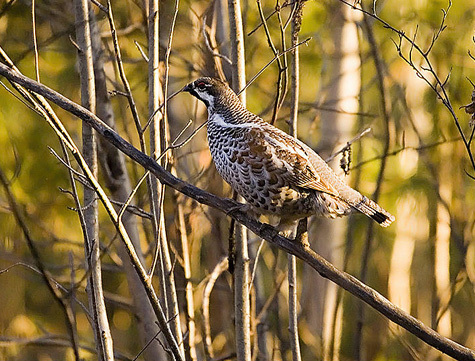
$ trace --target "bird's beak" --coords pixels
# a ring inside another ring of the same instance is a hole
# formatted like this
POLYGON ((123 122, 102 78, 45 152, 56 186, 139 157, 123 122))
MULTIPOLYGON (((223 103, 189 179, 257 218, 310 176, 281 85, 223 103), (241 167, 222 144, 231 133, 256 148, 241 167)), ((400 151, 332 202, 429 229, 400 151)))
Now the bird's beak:
POLYGON ((194 83, 190 83, 188 84, 184 87, 183 87, 182 91, 191 93, 193 90, 192 84, 194 83))

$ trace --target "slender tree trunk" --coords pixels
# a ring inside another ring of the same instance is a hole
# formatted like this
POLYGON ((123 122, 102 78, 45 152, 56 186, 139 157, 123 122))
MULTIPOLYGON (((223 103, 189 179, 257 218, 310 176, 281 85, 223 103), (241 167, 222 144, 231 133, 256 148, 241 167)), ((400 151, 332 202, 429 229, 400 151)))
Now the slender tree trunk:
MULTIPOLYGON (((238 224, 236 227, 236 256, 234 276, 235 309, 236 352, 238 361, 251 361, 250 325, 249 259, 247 240, 247 229, 242 225, 238 224)), ((228 0, 228 5, 230 28, 231 50, 232 61, 233 65, 232 70, 232 87, 236 92, 244 88, 246 83, 245 78, 245 69, 244 42, 240 2, 240 0, 228 0)), ((246 97, 245 92, 242 92, 239 97, 244 105, 246 104, 246 97)), ((238 197, 238 201, 243 202, 242 197, 238 197)))
MULTIPOLYGON (((376 83, 378 88, 379 94, 380 109, 382 118, 382 136, 383 140, 382 145, 382 156, 375 189, 371 197, 376 203, 378 201, 387 165, 387 154, 389 150, 392 139, 391 124, 391 115, 389 97, 385 83, 385 70, 383 61, 378 48, 374 35, 372 25, 368 17, 364 16, 361 22, 369 43, 372 58, 374 62, 376 74, 376 83)), ((357 305, 356 327, 354 333, 354 348, 353 356, 358 361, 366 359, 364 352, 364 340, 363 340, 365 321, 365 306, 360 301, 357 305)), ((375 222, 369 222, 366 234, 366 238, 360 262, 361 263, 359 276, 362 282, 367 282, 367 278, 369 267, 369 261, 373 243, 375 222)))
MULTIPOLYGON (((108 321, 103 292, 99 240, 98 210, 95 191, 85 185, 84 190, 84 210, 85 232, 85 257, 89 275, 87 286, 87 293, 95 330, 95 340, 98 357, 102 360, 114 360, 113 344, 108 321)), ((79 48, 79 71, 81 82, 81 95, 82 105, 95 114, 95 103, 96 99, 95 90, 93 59, 91 41, 91 30, 89 20, 89 0, 75 0, 76 35, 79 48)), ((83 142, 83 155, 96 180, 98 175, 97 148, 95 131, 90 126, 83 124, 82 132, 83 142)))
POLYGON ((183 197, 177 192, 175 192, 175 199, 177 204, 176 217, 177 229, 182 249, 183 267, 185 286, 185 301, 186 305, 185 310, 185 314, 187 325, 188 333, 185 351, 187 355, 187 360, 196 360, 197 356, 195 344, 196 343, 195 334, 196 330, 195 323, 194 307, 193 286, 191 279, 192 275, 190 256, 189 241, 187 235, 183 207, 183 197))
MULTIPOLYGON (((435 274, 436 292, 439 303, 439 308, 449 304, 451 295, 450 265, 451 257, 450 252, 451 230, 451 222, 450 215, 447 209, 439 202, 437 208, 437 227, 435 245, 435 274)), ((450 202, 452 194, 451 184, 451 179, 446 175, 450 173, 447 168, 451 168, 450 156, 447 151, 443 146, 441 152, 441 159, 446 159, 440 170, 440 175, 439 179, 440 183, 440 194, 444 202, 450 202)), ((450 306, 439 317, 437 328, 438 332, 444 336, 448 337, 452 337, 452 320, 450 306)))
MULTIPOLYGON (((332 20, 332 38, 335 50, 330 67, 326 83, 328 89, 324 100, 332 108, 339 110, 335 112, 329 111, 321 111, 320 115, 321 123, 321 139, 318 147, 324 158, 331 154, 333 150, 352 137, 356 117, 353 113, 358 113, 358 96, 360 89, 360 65, 357 30, 354 17, 355 13, 350 7, 340 3, 336 3, 331 5, 333 15, 332 20)), ((322 334, 323 344, 323 359, 328 360, 339 360, 339 345, 342 311, 337 309, 337 290, 336 286, 316 277, 307 271, 304 275, 304 283, 315 282, 316 286, 306 290, 304 297, 305 313, 309 316, 308 321, 312 330, 318 334, 322 334)), ((345 240, 346 219, 329 220, 325 219, 314 219, 310 228, 311 238, 318 239, 315 248, 319 253, 331 260, 337 267, 341 267, 343 262, 343 247, 345 240)), ((338 172, 336 161, 332 166, 338 172)))
POLYGON ((396 236, 393 247, 389 271, 388 284, 388 296, 389 300, 407 312, 411 312, 411 268, 414 252, 416 238, 419 239, 418 235, 415 232, 419 226, 413 222, 418 219, 416 209, 417 200, 412 195, 407 195, 404 202, 399 202, 397 211, 398 217, 396 236))
MULTIPOLYGON (((117 248, 118 254, 122 261, 130 294, 132 298, 137 326, 143 346, 149 343, 159 333, 159 329, 154 311, 143 286, 133 267, 124 245, 120 243, 117 248)), ((107 187, 111 193, 112 198, 120 202, 125 202, 132 191, 130 179, 123 154, 101 137, 99 141, 100 152, 99 157, 102 173, 107 187)), ((93 15, 91 13, 91 24, 95 79, 97 98, 97 116, 114 129, 115 127, 115 119, 106 83, 101 40, 99 30, 93 15)), ((125 211, 122 220, 142 264, 144 264, 144 260, 136 218, 132 213, 125 211)), ((168 356, 159 342, 155 341, 149 344, 143 354, 145 361, 166 360, 168 356)), ((135 203, 132 199, 131 206, 135 203)))
MULTIPOLYGON (((184 349, 176 290, 173 270, 168 243, 163 206, 164 189, 160 182, 154 176, 150 175, 149 180, 151 195, 151 207, 154 218, 154 240, 157 242, 156 247, 156 255, 155 262, 157 262, 160 278, 164 282, 160 282, 162 295, 165 301, 167 315, 178 344, 183 355, 184 349)), ((162 104, 164 100, 163 91, 160 76, 159 47, 160 42, 159 33, 159 0, 149 0, 148 27, 148 47, 149 53, 148 70, 149 92, 148 107, 149 105, 149 117, 153 117, 150 127, 150 143, 151 153, 154 157, 158 157, 167 145, 166 106, 164 112, 166 116, 161 117, 161 112, 155 112, 162 104)), ((161 163, 164 167, 167 160, 165 156, 161 163)), ((153 273, 149 276, 153 277, 153 273)))
MULTIPOLYGON (((296 257, 288 254, 288 272, 289 294, 289 323, 290 343, 293 361, 301 361, 300 347, 298 329, 298 311, 297 288, 297 266, 296 257)), ((298 118, 300 77, 299 76, 299 48, 297 47, 292 51, 291 72, 291 113, 289 123, 289 132, 292 136, 297 137, 298 118)), ((299 38, 298 34, 300 30, 302 18, 302 12, 303 4, 301 1, 297 1, 294 6, 294 12, 291 29, 291 46, 295 46, 299 42, 299 38)), ((308 237, 308 233, 304 236, 300 234, 300 237, 308 237)), ((295 232, 294 237, 297 237, 297 232, 295 232)))

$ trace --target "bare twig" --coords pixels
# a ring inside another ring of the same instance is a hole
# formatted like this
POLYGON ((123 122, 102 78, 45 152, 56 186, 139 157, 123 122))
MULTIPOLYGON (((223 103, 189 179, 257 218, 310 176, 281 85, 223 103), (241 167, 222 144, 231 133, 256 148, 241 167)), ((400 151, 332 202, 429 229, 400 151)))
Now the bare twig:
POLYGON ((214 57, 218 57, 224 60, 230 65, 232 65, 232 61, 225 55, 222 54, 218 52, 212 47, 210 43, 209 34, 206 28, 206 16, 204 16, 202 20, 202 29, 201 29, 205 44, 208 50, 214 57))
POLYGON ((237 92, 238 96, 240 94, 248 88, 265 70, 277 59, 287 53, 292 51, 296 48, 304 44, 306 45, 311 39, 311 36, 303 41, 300 42, 294 46, 290 47, 274 56, 274 58, 272 59, 261 69, 246 83, 246 85, 237 92))
MULTIPOLYGON (((157 113, 157 112, 161 111, 165 104, 165 102, 161 104, 157 107, 149 117, 149 118, 145 126, 143 127, 142 132, 145 132, 154 118, 157 113)), ((166 100, 168 101, 169 100, 181 92, 182 92, 183 89, 180 89, 176 91, 169 96, 168 96, 166 100)))
MULTIPOLYGON (((163 207, 165 187, 154 177, 150 175, 149 180, 150 198, 154 224, 154 239, 156 243, 156 251, 149 275, 152 278, 154 267, 158 263, 161 280, 159 283, 162 295, 165 299, 165 311, 169 320, 169 325, 172 330, 179 348, 181 355, 185 356, 180 317, 176 317, 179 313, 178 301, 174 275, 166 231, 163 207)), ((149 1, 148 37, 149 61, 148 65, 149 95, 148 109, 150 115, 155 114, 155 110, 167 95, 168 84, 169 60, 175 23, 178 12, 178 0, 176 0, 165 57, 165 78, 163 86, 160 78, 159 57, 159 0, 149 1)), ((151 154, 155 156, 161 153, 168 143, 167 106, 167 99, 165 99, 162 116, 151 116, 152 120, 150 132, 150 142, 151 154)), ((166 167, 166 159, 160 163, 166 167)))
POLYGON ((35 13, 36 7, 35 0, 32 0, 31 5, 32 26, 32 30, 33 46, 34 51, 35 69, 36 81, 40 82, 39 63, 38 45, 37 41, 36 26, 36 17, 35 13))
MULTIPOLYGON (((98 209, 95 190, 85 185, 83 193, 85 208, 81 210, 74 179, 70 171, 70 178, 83 232, 85 243, 84 247, 88 278, 87 292, 93 321, 96 349, 101 360, 110 361, 114 360, 113 347, 113 342, 110 330, 105 303, 102 284, 102 275, 99 244, 99 232, 98 209)), ((89 19, 89 0, 74 0, 75 11, 76 37, 79 48, 78 54, 81 89, 81 101, 83 106, 92 112, 95 112, 96 98, 91 38, 91 29, 89 19)), ((84 158, 96 179, 98 175, 97 146, 96 134, 89 125, 83 124, 82 129, 82 142, 84 158)), ((64 153, 66 153, 64 142, 61 141, 64 153)))
MULTIPOLYGON (((123 63, 121 52, 117 35, 117 31, 115 27, 114 19, 110 0, 107 0, 107 4, 106 13, 109 23, 116 58, 116 62, 118 69, 120 78, 122 82, 130 108, 137 132, 138 132, 142 151, 146 152, 145 143, 142 129, 139 116, 129 83, 126 76, 124 68, 123 63)), ((106 10, 101 8, 102 11, 106 10)))
POLYGON ((254 280, 256 275, 259 257, 263 248, 264 244, 264 240, 261 240, 260 242, 255 256, 254 263, 252 270, 249 284, 250 286, 250 288, 252 288, 254 284, 254 280))
POLYGON ((27 107, 31 110, 35 112, 40 115, 42 114, 39 112, 26 101, 12 91, 4 82, 0 81, 0 85, 9 93, 14 97, 21 102, 27 107))
POLYGON ((215 267, 209 276, 208 280, 204 289, 203 292, 202 308, 204 328, 205 335, 204 340, 204 349, 207 360, 213 359, 214 355, 212 344, 211 332, 210 323, 210 310, 209 306, 210 302, 210 295, 213 288, 218 278, 223 272, 227 270, 228 266, 228 260, 225 256, 215 267))
MULTIPOLYGON (((244 86, 237 91, 237 95, 239 95, 243 92, 274 62, 279 58, 284 55, 303 45, 308 45, 306 44, 313 38, 309 37, 295 45, 290 47, 284 51, 280 52, 275 56, 258 71, 244 86)), ((147 129, 156 113, 162 110, 165 103, 162 103, 152 114, 149 118, 146 124, 143 128, 143 133, 147 129)), ((167 101, 171 99, 183 91, 183 87, 173 93, 167 97, 167 101)), ((202 124, 200 128, 203 126, 206 124, 202 124)))
MULTIPOLYGON (((29 338, 25 338, 2 336, 0 340, 0 347, 14 347, 19 345, 32 346, 63 348, 71 347, 71 342, 67 339, 60 335, 48 334, 48 335, 36 337, 29 338)), ((82 350, 95 355, 96 351, 94 347, 88 345, 82 344, 78 344, 79 348, 82 350)), ((117 360, 126 361, 130 361, 131 357, 120 352, 115 351, 114 355, 117 360)))
MULTIPOLYGON (((178 192, 174 190, 174 197, 176 204, 176 226, 181 245, 182 255, 182 261, 181 263, 183 270, 185 281, 185 312, 188 334, 185 347, 185 353, 187 356, 187 360, 192 361, 197 360, 196 343, 196 338, 195 334, 196 330, 194 308, 193 285, 191 280, 192 276, 191 261, 191 255, 189 247, 189 241, 187 234, 183 205, 183 196, 178 192)), ((171 172, 176 172, 174 163, 171 172)))
POLYGON ((347 142, 347 144, 339 150, 331 155, 331 156, 325 159, 327 163, 331 162, 336 156, 345 152, 349 149, 350 149, 351 145, 357 141, 358 141, 364 136, 371 132, 371 127, 365 129, 356 136, 347 142))
POLYGON ((441 80, 434 68, 429 58, 429 53, 442 32, 446 27, 444 23, 448 12, 452 4, 450 0, 447 9, 442 10, 443 16, 439 28, 433 37, 427 51, 424 51, 415 41, 415 37, 411 38, 403 31, 397 29, 376 14, 359 7, 346 0, 338 0, 354 9, 363 13, 365 17, 370 17, 382 24, 384 28, 388 29, 398 35, 399 42, 393 41, 399 56, 415 71, 416 75, 424 81, 434 92, 449 112, 462 139, 465 148, 473 171, 475 172, 475 158, 471 150, 469 142, 456 115, 445 86, 447 79, 441 80), (412 51, 416 51, 422 58, 425 64, 419 68, 412 60, 412 51), (403 40, 409 44, 410 48, 408 56, 404 55, 402 51, 402 44, 403 40), (424 75, 424 71, 432 77, 434 82, 424 75))
MULTIPOLYGON (((124 225, 136 250, 139 259, 143 261, 144 257, 142 250, 140 235, 137 224, 138 220, 132 214, 152 220, 151 214, 132 204, 133 201, 128 199, 129 195, 133 192, 129 173, 122 153, 102 138, 99 138, 100 150, 100 163, 105 182, 113 198, 120 202, 113 201, 114 205, 120 207, 124 203, 131 203, 127 207, 128 213, 123 214, 120 218, 124 225)), ((132 297, 137 328, 143 345, 147 343, 150 339, 154 340, 154 336, 160 329, 157 325, 155 313, 149 300, 145 289, 138 276, 123 244, 118 244, 116 248, 119 256, 122 261, 122 265, 127 281, 129 292, 132 297)), ((109 125, 114 128, 115 124, 115 116, 108 91, 103 52, 102 47, 103 43, 97 22, 91 20, 95 75, 97 98, 97 115, 109 125)), ((147 348, 142 358, 146 361, 168 358, 160 343, 154 341, 147 348)), ((119 30, 117 35, 121 35, 119 30)))
MULTIPOLYGON (((279 11, 284 8, 288 6, 293 6, 295 3, 295 1, 289 1, 285 0, 281 5, 277 7, 268 15, 265 18, 266 22, 268 20, 279 11)), ((263 22, 262 22, 246 35, 249 36, 250 36, 255 32, 262 26, 263 26, 263 22)), ((289 17, 289 21, 291 19, 293 14, 291 13, 289 17)), ((286 21, 286 27, 287 25, 288 21, 287 23, 286 21)), ((305 1, 307 0, 303 0, 305 1)))
MULTIPOLYGON (((282 58, 277 56, 280 52, 276 48, 273 42, 262 7, 260 0, 256 1, 261 20, 261 24, 263 25, 265 32, 268 45, 271 50, 276 58, 277 63, 278 67, 278 75, 276 96, 274 101, 273 114, 270 123, 273 124, 277 117, 279 108, 282 103, 283 99, 282 95, 283 81, 282 74, 285 73, 285 87, 286 89, 287 69, 286 60, 284 52, 282 58)), ((285 37, 280 15, 280 6, 276 12, 278 16, 281 27, 281 36, 283 49, 285 50, 285 37)))
POLYGON ((139 51, 139 52, 144 60, 148 63, 149 62, 149 58, 145 52, 142 47, 138 42, 139 41, 134 40, 134 43, 139 51))
MULTIPOLYGON (((391 121, 387 92, 384 83, 384 69, 382 60, 376 43, 371 25, 367 17, 363 17, 363 26, 367 35, 376 71, 377 83, 379 94, 380 108, 382 112, 384 129, 383 156, 388 153, 391 141, 390 123, 391 121)), ((370 256, 374 234, 373 224, 368 223, 365 242, 361 259, 360 276, 362 282, 366 282, 369 261, 368 260, 370 256)), ((363 302, 358 302, 357 309, 358 318, 356 326, 355 339, 355 356, 357 360, 361 360, 362 338, 364 324, 365 312, 363 302)), ((381 159, 376 186, 371 199, 377 202, 379 198, 387 163, 387 157, 381 159)))
POLYGON ((394 156, 406 150, 423 151, 432 148, 437 147, 444 144, 461 141, 461 136, 451 139, 446 139, 435 142, 434 143, 426 144, 416 147, 403 145, 401 148, 388 152, 385 154, 373 157, 362 161, 358 163, 351 167, 351 169, 356 169, 361 167, 372 162, 393 156, 394 156))

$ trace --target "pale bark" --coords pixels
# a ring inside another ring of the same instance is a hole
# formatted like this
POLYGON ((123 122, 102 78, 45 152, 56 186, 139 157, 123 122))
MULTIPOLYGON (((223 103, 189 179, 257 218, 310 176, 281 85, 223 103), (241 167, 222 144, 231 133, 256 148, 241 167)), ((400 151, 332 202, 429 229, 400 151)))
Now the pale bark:
POLYGON ((214 286, 218 278, 228 267, 228 258, 223 258, 215 267, 209 276, 209 278, 203 291, 202 310, 203 315, 204 331, 204 348, 206 359, 210 360, 214 358, 214 353, 212 345, 211 329, 210 322, 210 296, 214 286))
POLYGON ((404 201, 398 203, 397 213, 398 217, 396 236, 393 247, 389 269, 388 284, 388 299, 396 305, 408 312, 411 310, 411 267, 414 253, 416 237, 415 231, 417 226, 414 222, 416 218, 415 210, 416 204, 416 199, 410 195, 406 195, 404 201))
MULTIPOLYGON (((322 88, 328 89, 324 96, 324 102, 338 111, 321 111, 320 115, 321 123, 321 139, 318 147, 325 158, 347 141, 352 138, 358 109, 358 96, 360 89, 360 62, 357 30, 354 17, 354 11, 342 3, 332 4, 332 36, 335 52, 329 65, 329 74, 322 88)), ((306 290, 304 303, 310 328, 315 332, 322 335, 323 345, 323 358, 327 360, 339 360, 339 340, 341 335, 337 332, 340 328, 342 311, 338 311, 337 287, 317 278, 307 271, 304 275, 304 283, 315 282, 318 286, 306 290)), ((347 219, 330 220, 326 219, 314 219, 309 231, 319 240, 315 245, 318 252, 328 258, 340 268, 343 264, 343 249, 347 219)), ((337 170, 338 162, 333 162, 332 167, 337 170)))
MULTIPOLYGON (((298 329, 298 309, 297 286, 297 270, 296 257, 292 255, 288 255, 288 272, 289 294, 289 323, 290 343, 293 361, 301 361, 300 347, 298 329)), ((297 46, 291 53, 291 111, 289 123, 289 132, 292 136, 297 137, 299 100, 299 88, 300 84, 299 69, 299 49, 297 46)), ((303 4, 298 0, 294 6, 294 13, 292 21, 291 32, 292 39, 291 46, 295 46, 299 41, 298 34, 300 30, 303 4)), ((292 237, 297 237, 297 231, 292 237)), ((308 233, 304 236, 308 237, 308 233)))
MULTIPOLYGON (((156 324, 157 320, 144 288, 134 269, 126 250, 123 244, 119 244, 117 248, 118 254, 122 261, 129 291, 134 305, 134 312, 142 345, 147 344, 159 332, 159 328, 156 324)), ((123 154, 121 153, 102 138, 99 138, 100 151, 99 156, 102 174, 113 199, 120 202, 125 202, 132 190, 129 174, 126 168, 123 154)), ((115 128, 115 118, 107 88, 100 34, 95 20, 91 20, 92 41, 94 60, 95 81, 97 97, 96 102, 98 116, 112 128, 115 128)), ((142 265, 144 261, 136 219, 134 215, 126 211, 121 218, 142 265)), ((143 352, 144 359, 148 361, 165 359, 167 356, 159 342, 155 341, 148 345, 147 349, 143 352)), ((131 206, 135 203, 132 199, 131 206)))
MULTIPOLYGON (((93 322, 96 348, 98 356, 101 360, 114 360, 113 343, 108 320, 102 285, 102 274, 100 257, 98 211, 95 191, 88 186, 84 186, 84 204, 85 208, 83 212, 85 225, 85 256, 87 268, 89 275, 86 289, 93 322)), ((94 113, 96 100, 91 35, 91 29, 89 19, 89 0, 75 0, 76 38, 78 46, 79 72, 81 83, 81 100, 84 107, 94 113)), ((98 177, 97 144, 95 132, 89 125, 83 124, 82 132, 83 144, 83 155, 94 177, 98 177)))
POLYGON ((196 339, 195 335, 196 331, 195 321, 194 306, 193 285, 191 280, 192 276, 192 272, 190 258, 189 240, 188 240, 184 215, 183 204, 182 198, 178 192, 175 193, 176 207, 176 216, 177 230, 179 237, 182 251, 183 267, 185 286, 185 300, 186 304, 185 311, 185 316, 187 325, 188 333, 185 350, 190 360, 196 360, 197 356, 195 344, 196 344, 196 339))
MULTIPOLYGON (((162 198, 164 196, 162 184, 153 176, 149 175, 148 182, 151 195, 151 208, 154 219, 153 223, 154 231, 154 240, 156 243, 156 257, 154 259, 158 267, 160 289, 164 300, 166 313, 170 324, 175 336, 181 352, 184 354, 184 349, 176 290, 173 269, 169 251, 162 198)), ((153 157, 158 157, 167 145, 167 130, 166 119, 162 116, 162 112, 155 112, 162 104, 164 100, 163 91, 160 77, 159 56, 159 0, 149 0, 148 35, 148 46, 149 50, 148 57, 148 70, 149 96, 148 103, 149 117, 153 117, 150 126, 150 151, 153 157)), ((164 165, 166 161, 166 157, 164 157, 161 164, 164 165)), ((152 266, 152 273, 155 266, 155 262, 152 266)), ((164 115, 167 111, 165 105, 164 115)), ((153 273, 149 275, 153 278, 153 273)))
MULTIPOLYGON (((451 230, 451 218, 447 209, 439 202, 437 208, 437 227, 435 243, 435 266, 434 264, 435 276, 436 292, 440 307, 445 308, 449 304, 452 292, 451 290, 450 267, 451 259, 450 252, 451 230)), ((450 306, 441 315, 439 310, 437 329, 443 336, 452 337, 452 320, 450 306)), ((444 201, 449 202, 452 196, 451 181, 447 174, 447 169, 443 166, 440 171, 440 177, 439 179, 440 185, 439 192, 444 201)), ((441 158, 449 159, 447 152, 442 146, 441 153, 441 158)), ((450 168, 450 164, 445 165, 450 168)))
MULTIPOLYGON (((249 259, 247 240, 247 229, 239 223, 236 227, 236 257, 234 275, 235 325, 236 339, 236 352, 238 361, 251 361, 250 320, 249 259)), ((228 5, 230 29, 232 69, 232 88, 237 92, 245 87, 246 82, 245 79, 245 64, 244 43, 242 21, 240 4, 240 0, 228 0, 228 5)), ((239 97, 244 105, 246 105, 246 93, 242 92, 239 97)), ((238 197, 238 201, 242 202, 244 201, 242 197, 238 197)))

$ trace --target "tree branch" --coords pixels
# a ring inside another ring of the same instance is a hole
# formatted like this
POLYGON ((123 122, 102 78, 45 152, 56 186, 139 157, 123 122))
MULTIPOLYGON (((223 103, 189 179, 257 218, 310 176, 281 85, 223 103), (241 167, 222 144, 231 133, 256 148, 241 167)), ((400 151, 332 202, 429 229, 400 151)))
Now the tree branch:
POLYGON ((309 248, 279 235, 277 230, 250 217, 247 213, 242 211, 237 202, 211 194, 177 178, 157 164, 153 158, 141 152, 93 114, 57 92, 14 71, 0 62, 0 74, 6 77, 9 81, 19 84, 31 91, 42 95, 65 110, 75 115, 90 125, 108 141, 125 154, 151 172, 163 183, 190 197, 198 202, 215 208, 227 214, 259 236, 276 246, 291 254, 295 255, 313 268, 323 277, 327 278, 363 301, 392 321, 405 329, 423 341, 444 353, 458 360, 470 360, 475 361, 475 355, 474 351, 440 335, 422 322, 396 306, 378 292, 347 273, 335 268, 332 264, 309 248))
MULTIPOLYGON (((183 360, 178 344, 170 329, 169 325, 155 291, 152 286, 149 278, 139 258, 123 224, 118 217, 115 209, 102 188, 92 173, 71 137, 42 95, 54 93, 57 99, 62 99, 74 107, 78 113, 86 112, 93 122, 85 122, 97 131, 96 125, 100 124, 98 133, 104 135, 105 129, 115 134, 124 142, 147 158, 153 159, 138 150, 128 143, 103 122, 95 115, 86 109, 73 102, 56 92, 36 82, 33 82, 44 91, 35 91, 26 86, 30 93, 20 86, 21 95, 25 94, 28 98, 42 114, 58 135, 64 141, 83 170, 91 184, 95 189, 108 214, 113 221, 126 247, 127 252, 136 272, 146 291, 148 297, 156 315, 161 328, 167 341, 175 360, 179 361, 183 360)), ((32 80, 23 76, 19 71, 13 70, 0 62, 0 68, 8 70, 13 75, 27 80, 27 83, 32 80)), ((21 85, 21 81, 9 80, 16 85, 21 85)))

